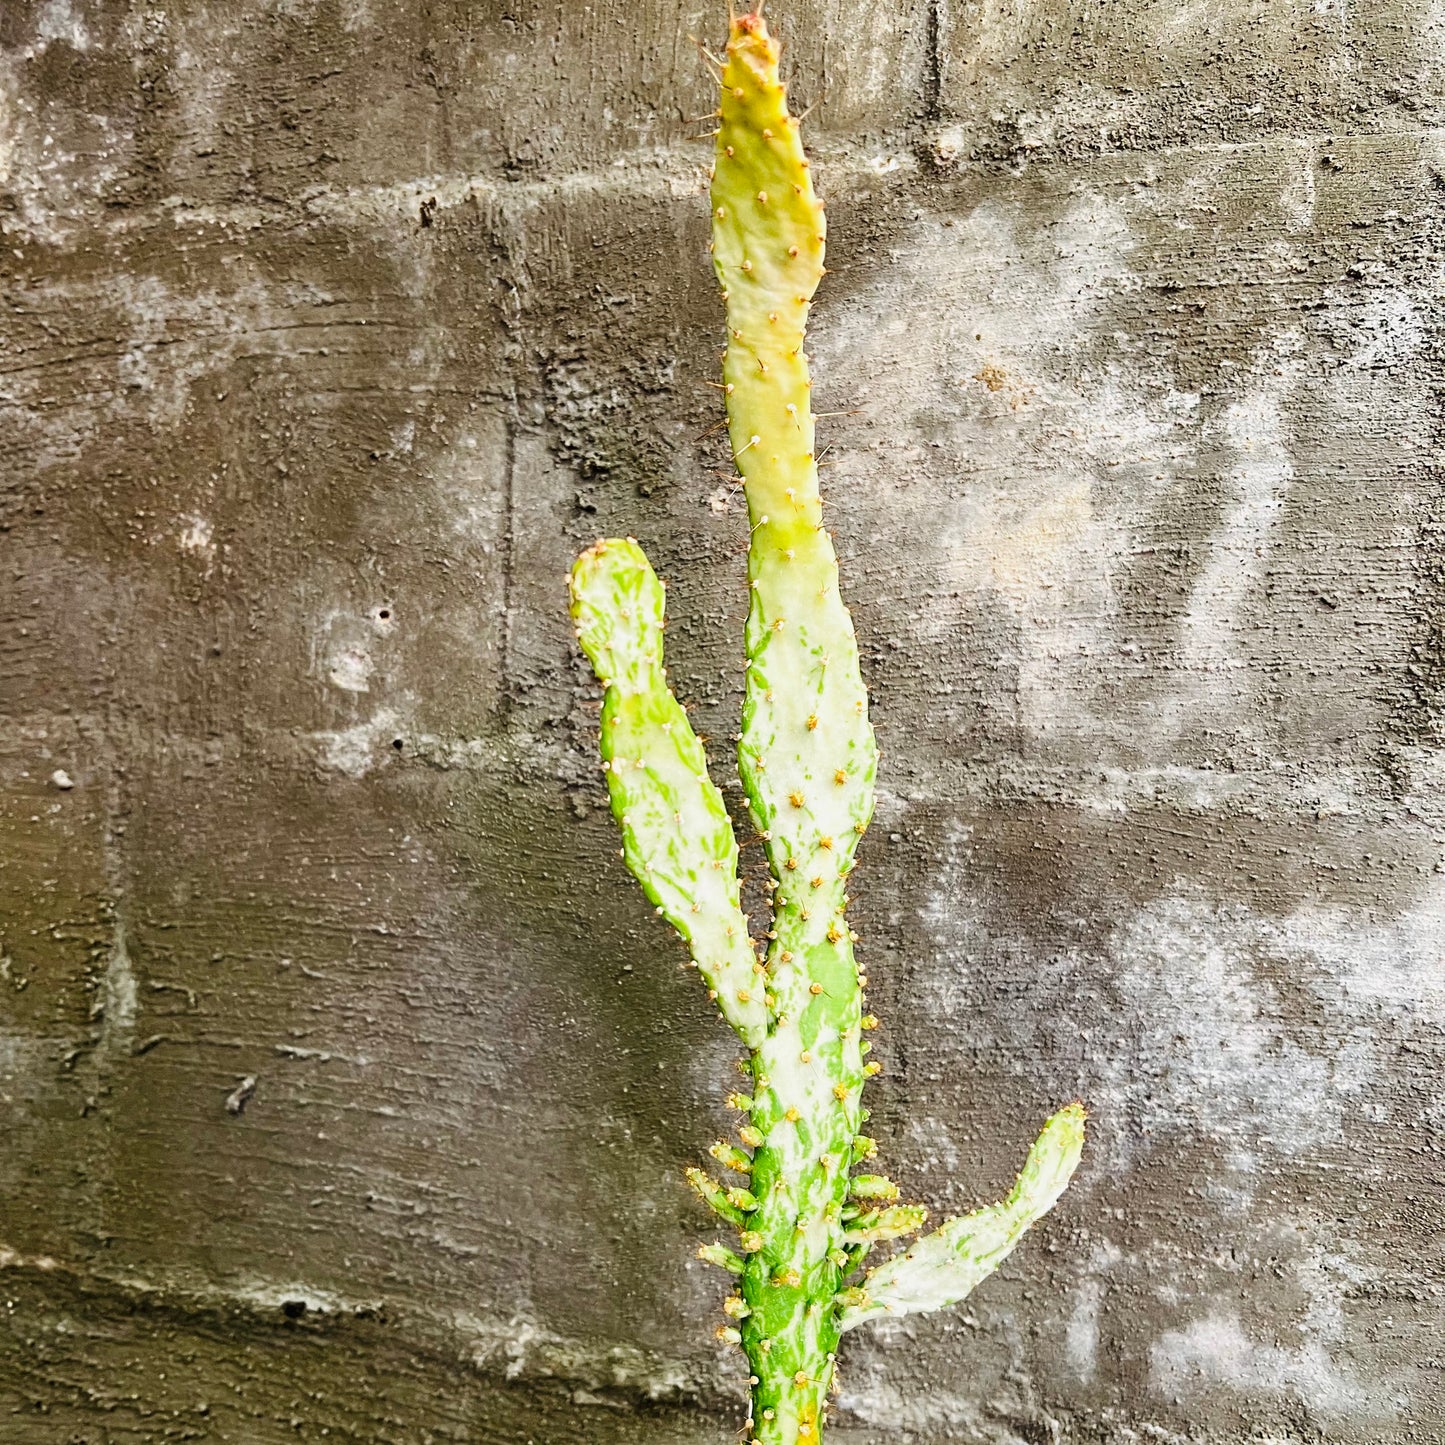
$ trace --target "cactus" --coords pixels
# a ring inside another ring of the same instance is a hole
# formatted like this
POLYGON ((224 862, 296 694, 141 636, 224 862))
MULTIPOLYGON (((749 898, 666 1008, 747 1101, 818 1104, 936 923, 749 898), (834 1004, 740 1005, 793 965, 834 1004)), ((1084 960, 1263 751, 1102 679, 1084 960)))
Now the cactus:
POLYGON ((743 1182, 732 1186, 694 1168, 687 1179, 706 1204, 738 1232, 738 1246, 706 1245, 699 1254, 738 1279, 719 1338, 742 1344, 751 1368, 750 1439, 758 1445, 818 1445, 841 1333, 875 1317, 935 1309, 959 1301, 1003 1260, 1026 1228, 1054 1204, 1081 1157, 1084 1112, 1072 1103, 1048 1120, 1007 1200, 943 1224, 867 1274, 858 1273, 874 1244, 916 1235, 927 1215, 882 1174, 853 1172, 876 1155, 861 1100, 870 1028, 846 912, 855 851, 872 813, 877 756, 851 617, 841 598, 832 539, 822 524, 804 330, 812 296, 823 274, 824 216, 778 74, 778 51, 759 14, 734 17, 721 74, 721 104, 711 191, 713 260, 728 312, 724 378, 728 428, 751 519, 745 693, 737 765, 771 869, 771 925, 755 943, 741 907, 737 841, 722 796, 708 776, 702 746, 667 684, 663 663, 664 589, 635 540, 602 540, 582 554, 570 575, 571 607, 580 642, 605 690, 600 730, 603 766, 626 862, 655 906, 682 936, 713 1000, 749 1050, 750 1093, 729 1096, 744 1116, 737 1139, 713 1146, 714 1159, 743 1182))

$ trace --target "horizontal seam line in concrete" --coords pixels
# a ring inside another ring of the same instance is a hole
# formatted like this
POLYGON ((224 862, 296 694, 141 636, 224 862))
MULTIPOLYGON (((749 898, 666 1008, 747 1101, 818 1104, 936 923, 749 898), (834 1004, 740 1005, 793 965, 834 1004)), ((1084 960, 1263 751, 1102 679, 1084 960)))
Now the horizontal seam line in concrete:
MULTIPOLYGON (((1361 793, 1362 768, 1302 767, 1282 778, 1275 767, 1224 769, 1097 764, 1060 766, 1008 757, 957 761, 942 781, 913 779, 882 791, 903 805, 930 804, 951 798, 992 799, 1003 788, 1020 790, 1022 803, 1087 809, 1125 803, 1140 813, 1173 811, 1183 802, 1197 821, 1244 807, 1284 808, 1352 820, 1362 827, 1381 825, 1435 827, 1436 810, 1421 811, 1425 798, 1386 799, 1361 793)), ((445 734, 409 731, 401 718, 375 727, 375 763, 363 775, 349 775, 341 768, 320 764, 325 774, 359 778, 384 767, 460 773, 485 778, 510 778, 521 761, 535 762, 565 789, 601 784, 590 742, 579 748, 560 747, 530 733, 445 734), (382 736, 405 739, 405 756, 393 757, 382 736), (563 778, 561 769, 576 763, 583 776, 563 778)), ((280 745, 272 757, 304 756, 315 761, 306 745, 325 747, 352 730, 275 728, 264 730, 280 745)), ((3 713, 11 727, 13 741, 22 746, 53 732, 73 715, 3 713)), ((182 734, 167 734, 165 756, 179 765, 198 765, 211 755, 182 734)), ((723 761, 714 768, 721 787, 731 790, 742 786, 723 761)), ((153 757, 143 746, 125 752, 133 767, 153 757)), ((891 719, 875 705, 875 715, 886 729, 891 719)), ((85 798, 85 784, 70 797, 85 798)), ((236 756, 229 750, 221 754, 222 762, 236 756)), ((87 719, 100 734, 99 719, 87 719)))
POLYGON ((484 1374, 500 1375, 510 1382, 566 1384, 654 1402, 724 1397, 721 1379, 699 1378, 685 1361, 670 1360, 635 1345, 595 1345, 538 1328, 525 1319, 448 1315, 379 1297, 374 1300, 349 1299, 293 1281, 286 1284, 266 1282, 246 1291, 213 1285, 159 1284, 136 1276, 92 1272, 44 1255, 26 1256, 0 1244, 0 1275, 23 1276, 42 1289, 48 1279, 61 1279, 72 1288, 95 1294, 103 1309, 108 1298, 129 1312, 139 1306, 191 1316, 228 1312, 243 1314, 262 1327, 279 1331, 291 1325, 285 1306, 299 1304, 324 1325, 376 1322, 382 1311, 395 1315, 401 1327, 394 1330, 402 1344, 437 1350, 449 1359, 458 1359, 484 1374), (427 1325, 431 1340, 418 1338, 408 1329, 419 1321, 427 1325))
MULTIPOLYGON (((589 194, 654 195, 661 181, 674 199, 703 194, 709 160, 694 157, 692 142, 686 152, 681 145, 630 151, 603 168, 586 169, 530 180, 500 180, 479 174, 414 177, 373 187, 321 188, 269 206, 240 202, 219 206, 191 203, 179 194, 108 221, 79 225, 76 234, 145 229, 169 214, 193 224, 230 225, 247 229, 308 219, 379 220, 389 215, 409 215, 421 201, 435 199, 439 210, 481 200, 508 212, 535 210, 553 201, 589 194)), ((1422 126, 1357 132, 1278 133, 1242 141, 1199 141, 1171 145, 1103 148, 1074 155, 1043 151, 1026 159, 1027 168, 1076 167, 1113 160, 1175 157, 1189 154, 1224 156, 1276 149, 1378 142, 1445 141, 1445 127, 1422 126)), ((850 158, 821 146, 814 153, 822 191, 844 194, 865 182, 898 173, 915 175, 922 169, 914 151, 919 138, 908 132, 885 136, 869 147, 872 159, 850 158)), ((986 170, 978 161, 939 166, 934 176, 945 184, 986 170)))

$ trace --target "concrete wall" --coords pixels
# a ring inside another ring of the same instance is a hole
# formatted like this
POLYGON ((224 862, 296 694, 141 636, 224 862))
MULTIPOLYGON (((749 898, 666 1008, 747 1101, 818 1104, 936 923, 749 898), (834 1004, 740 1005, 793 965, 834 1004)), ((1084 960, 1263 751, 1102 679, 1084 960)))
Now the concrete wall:
MULTIPOLYGON (((619 862, 595 759, 596 692, 572 649, 561 578, 574 551, 601 533, 635 533, 672 583, 671 665, 724 774, 739 696, 745 524, 714 435, 720 312, 704 251, 707 78, 688 34, 720 39, 719 7, 692 0, 6 0, 0 8, 0 709, 0 1438, 21 1445, 319 1441, 689 1445, 730 1440, 742 1419, 741 1358, 711 1340, 723 1283, 690 1258, 710 1230, 679 1178, 720 1128, 735 1049, 619 862)), ((949 1212, 997 1194, 1047 1109, 1078 1092, 1093 1110, 1092 1148, 1061 1208, 963 1309, 848 1337, 838 1445, 1442 1440, 1445 991, 1445 493, 1440 233, 1445 217, 1445 12, 1420 0, 984 0, 777 0, 832 226, 813 342, 832 469, 824 473, 885 753, 879 819, 864 845, 855 908, 881 1029, 873 1129, 907 1192, 949 1212)))

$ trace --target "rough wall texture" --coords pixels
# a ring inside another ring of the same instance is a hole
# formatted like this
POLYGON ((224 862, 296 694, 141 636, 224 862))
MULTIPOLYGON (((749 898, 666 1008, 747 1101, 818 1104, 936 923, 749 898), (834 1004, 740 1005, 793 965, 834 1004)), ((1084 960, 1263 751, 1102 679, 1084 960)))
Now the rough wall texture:
MULTIPOLYGON (((0 711, 0 1438, 21 1445, 202 1441, 720 1443, 741 1423, 740 1357, 711 1343, 722 1284, 689 1257, 709 1229, 679 1179, 719 1128, 734 1049, 619 862, 594 758, 595 698, 563 617, 563 568, 598 533, 634 532, 672 582, 671 669, 726 768, 740 691, 743 519, 713 425, 720 314, 704 252, 707 77, 688 38, 721 29, 702 0, 5 0, 0 7, 0 711)), ((1445 12, 1423 0, 984 0, 797 0, 773 21, 790 38, 833 231, 814 335, 834 516, 885 752, 880 820, 865 842, 855 909, 882 1030, 874 1130, 909 1192, 956 1211, 1001 1189, 1047 1108, 1079 1092, 1095 1118, 1082 1176, 1050 1222, 960 1312, 849 1336, 836 1439, 863 1442, 1434 1442, 1445 1438, 1445 1093, 1445 307, 1445 12)))

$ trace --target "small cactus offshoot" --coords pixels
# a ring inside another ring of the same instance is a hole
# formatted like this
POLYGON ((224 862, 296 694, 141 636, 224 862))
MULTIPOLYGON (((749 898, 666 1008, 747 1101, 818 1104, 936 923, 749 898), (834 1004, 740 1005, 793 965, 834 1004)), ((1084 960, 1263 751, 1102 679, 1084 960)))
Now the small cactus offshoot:
POLYGON ((736 836, 721 794, 708 775, 702 746, 667 684, 663 664, 664 589, 635 540, 601 540, 579 557, 571 575, 571 608, 581 644, 604 687, 600 745, 613 812, 623 832, 623 856, 657 910, 682 935, 717 1007, 749 1050, 750 1093, 728 1096, 743 1116, 736 1142, 721 1140, 710 1152, 729 1178, 689 1169, 691 1187, 738 1234, 735 1246, 705 1245, 699 1256, 736 1278, 719 1338, 741 1344, 751 1367, 750 1439, 758 1445, 819 1445, 841 1334, 871 1318, 937 1309, 965 1298, 1063 1192, 1081 1156, 1085 1111, 1070 1103, 1046 1122, 1009 1197, 916 1238, 927 1210, 899 1201, 899 1186, 873 1170, 877 1143, 861 1133, 868 1029, 847 908, 855 851, 872 813, 877 755, 851 617, 841 598, 834 547, 822 521, 804 333, 809 305, 823 273, 825 220, 778 74, 778 50, 758 13, 734 17, 721 74, 720 122, 711 190, 713 259, 726 304, 728 332, 723 381, 732 451, 743 480, 751 524, 746 678, 738 768, 772 874, 772 924, 755 944, 742 909, 736 836), (911 1239, 877 1269, 863 1269, 875 1244, 911 1239))

